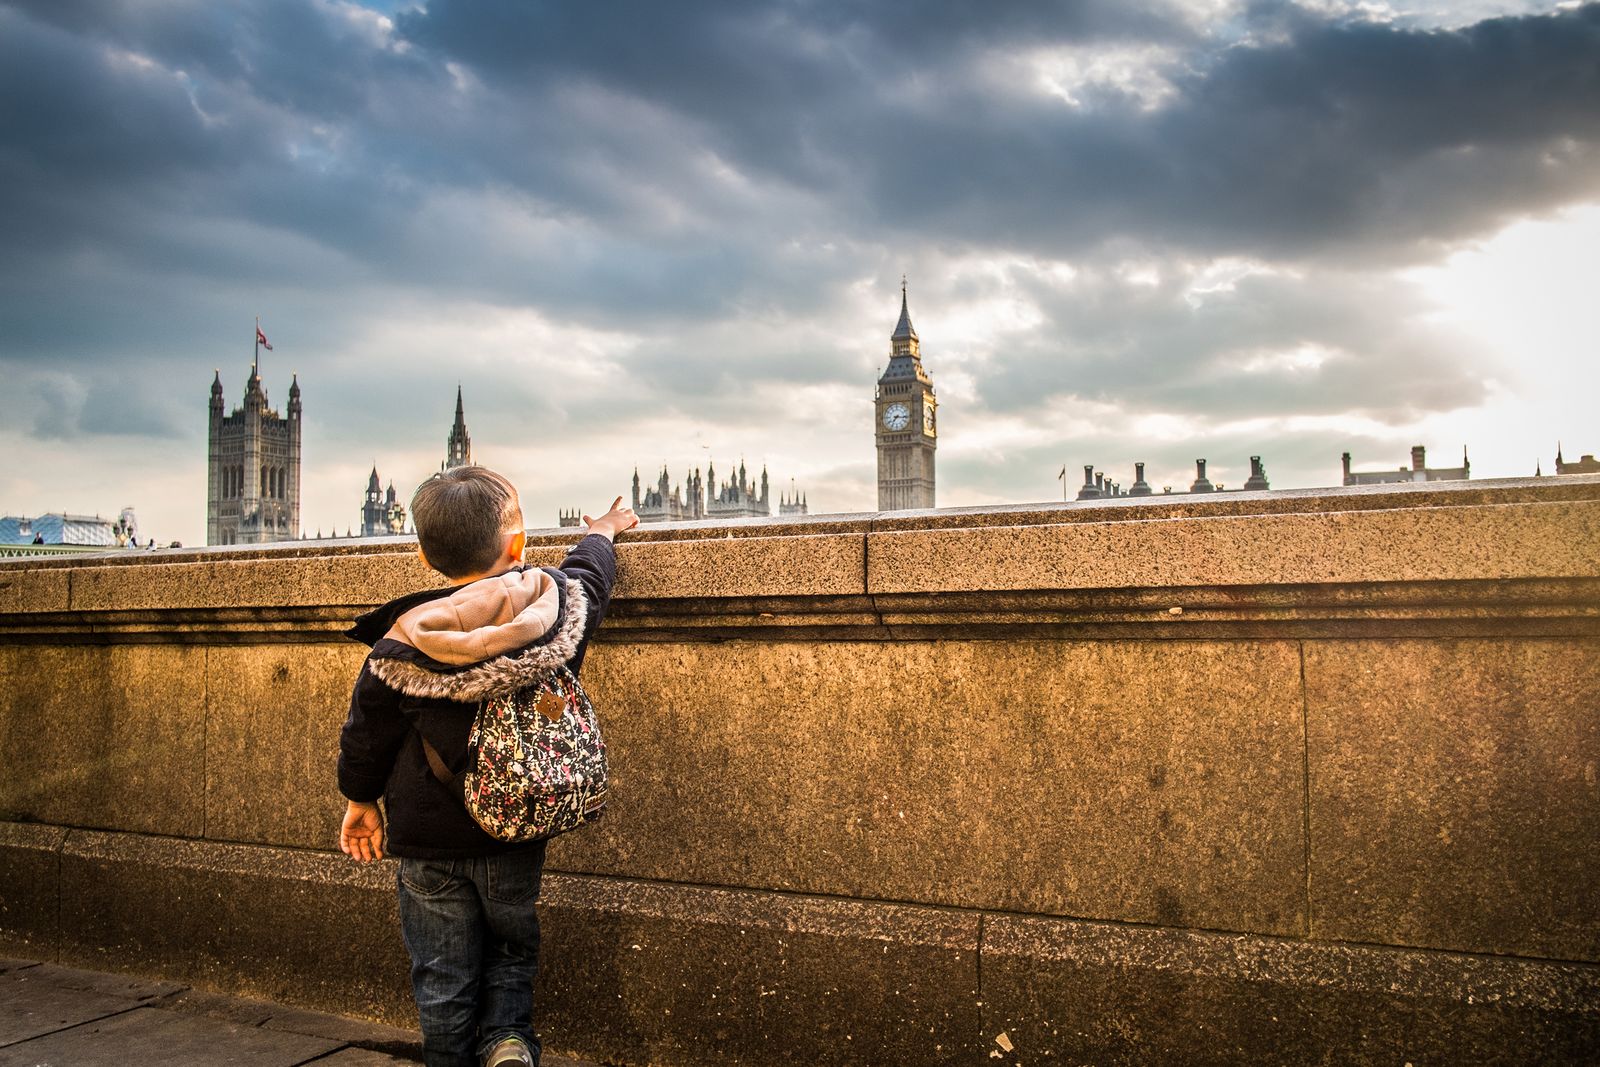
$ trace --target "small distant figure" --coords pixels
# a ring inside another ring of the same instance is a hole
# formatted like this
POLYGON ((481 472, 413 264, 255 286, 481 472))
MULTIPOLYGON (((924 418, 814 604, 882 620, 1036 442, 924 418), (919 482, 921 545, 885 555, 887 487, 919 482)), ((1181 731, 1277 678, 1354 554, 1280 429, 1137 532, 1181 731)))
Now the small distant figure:
POLYGON ((42 545, 46 543, 41 533, 36 534, 32 544, 37 545, 42 545))
POLYGON ((358 862, 371 862, 389 852, 398 857, 399 914, 421 1025, 426 1064, 537 1065, 541 1048, 532 1026, 532 981, 538 967, 539 927, 536 909, 547 841, 505 843, 485 832, 466 810, 460 784, 468 756, 468 738, 479 703, 525 687, 524 667, 563 667, 578 675, 588 642, 605 615, 616 574, 613 538, 639 521, 620 496, 600 519, 582 516, 588 531, 557 569, 525 566, 524 518, 516 489, 502 476, 478 465, 447 468, 420 485, 410 504, 423 562, 449 580, 443 588, 404 596, 359 618, 347 634, 373 648, 358 677, 340 740, 337 784, 348 802, 340 833, 340 848, 358 862), (387 828, 376 802, 384 797, 387 828))

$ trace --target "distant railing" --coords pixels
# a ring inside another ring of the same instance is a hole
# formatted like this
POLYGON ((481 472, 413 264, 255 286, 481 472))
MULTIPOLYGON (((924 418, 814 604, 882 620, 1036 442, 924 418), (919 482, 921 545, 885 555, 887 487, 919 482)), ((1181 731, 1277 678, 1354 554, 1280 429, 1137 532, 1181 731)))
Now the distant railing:
POLYGON ((70 556, 94 554, 125 553, 136 549, 124 547, 96 545, 46 544, 30 544, 0 544, 0 558, 8 558, 38 556, 70 556))

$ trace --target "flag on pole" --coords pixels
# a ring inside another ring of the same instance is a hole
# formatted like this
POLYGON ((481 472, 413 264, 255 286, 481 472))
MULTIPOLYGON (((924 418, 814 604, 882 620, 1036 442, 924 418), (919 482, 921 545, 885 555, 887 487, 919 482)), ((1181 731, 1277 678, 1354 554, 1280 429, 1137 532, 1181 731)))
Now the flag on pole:
POLYGON ((1061 470, 1058 474, 1058 480, 1064 480, 1066 472, 1066 466, 1064 465, 1061 470))
POLYGON ((256 328, 256 343, 270 351, 271 351, 273 346, 271 345, 258 325, 256 328))

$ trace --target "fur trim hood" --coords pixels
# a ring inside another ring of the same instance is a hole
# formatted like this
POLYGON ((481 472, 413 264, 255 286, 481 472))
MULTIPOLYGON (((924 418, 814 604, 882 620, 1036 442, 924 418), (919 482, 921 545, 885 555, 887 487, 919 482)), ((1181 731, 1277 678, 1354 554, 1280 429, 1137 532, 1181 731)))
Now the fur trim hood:
POLYGON ((385 685, 411 696, 473 703, 528 686, 546 672, 571 660, 583 642, 588 616, 587 598, 581 583, 555 570, 528 568, 473 582, 450 593, 406 607, 393 618, 387 632, 374 644, 368 668, 385 685))

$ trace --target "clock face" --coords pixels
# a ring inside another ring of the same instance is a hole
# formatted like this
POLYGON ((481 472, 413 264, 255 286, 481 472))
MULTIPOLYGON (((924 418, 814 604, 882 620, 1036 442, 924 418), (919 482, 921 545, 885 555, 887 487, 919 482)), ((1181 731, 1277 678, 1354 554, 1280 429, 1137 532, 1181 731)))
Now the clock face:
POLYGON ((925 434, 932 435, 934 431, 934 408, 930 405, 924 403, 923 410, 923 429, 925 434))
POLYGON ((890 404, 885 410, 882 419, 885 428, 894 431, 904 430, 909 423, 910 413, 908 406, 903 403, 898 402, 890 404))

